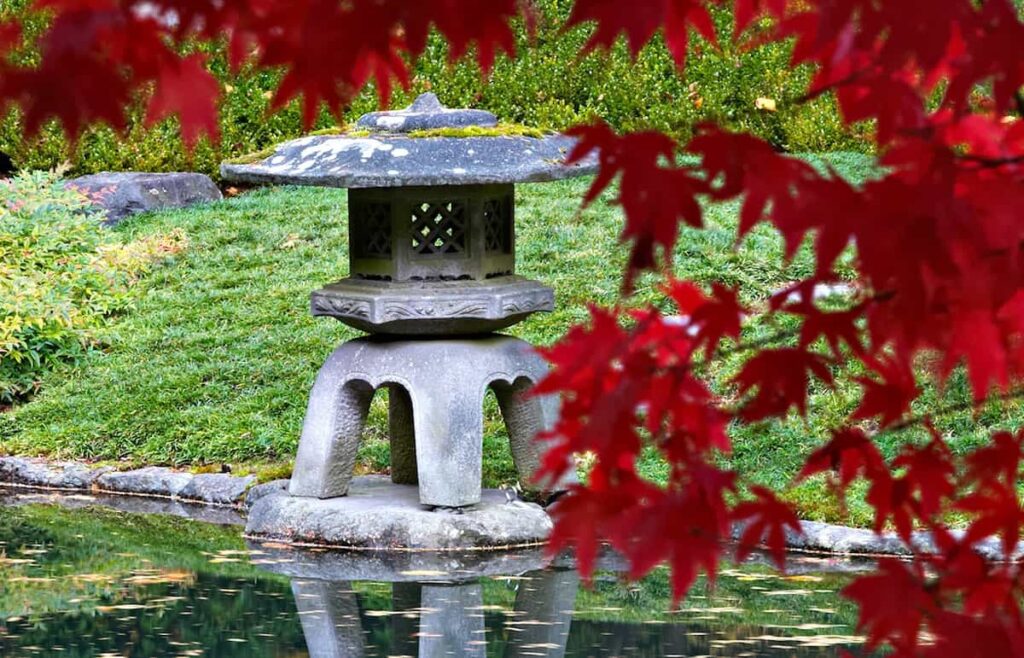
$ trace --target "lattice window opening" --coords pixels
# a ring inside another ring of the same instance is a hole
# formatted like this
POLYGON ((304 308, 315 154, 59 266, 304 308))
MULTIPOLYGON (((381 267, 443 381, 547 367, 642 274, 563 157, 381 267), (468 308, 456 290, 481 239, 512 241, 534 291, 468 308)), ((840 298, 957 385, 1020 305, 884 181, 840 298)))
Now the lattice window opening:
POLYGON ((383 203, 362 203, 353 206, 350 220, 353 224, 354 230, 354 242, 352 248, 357 258, 391 258, 392 254, 391 225, 391 208, 389 204, 383 203))
POLYGON ((510 198, 504 198, 485 200, 483 207, 483 219, 485 239, 485 251, 491 253, 512 254, 512 211, 513 206, 510 198))
POLYGON ((465 253, 467 241, 466 236, 466 203, 462 201, 446 201, 442 202, 425 202, 413 206, 411 221, 411 245, 413 253, 422 256, 429 256, 465 253))

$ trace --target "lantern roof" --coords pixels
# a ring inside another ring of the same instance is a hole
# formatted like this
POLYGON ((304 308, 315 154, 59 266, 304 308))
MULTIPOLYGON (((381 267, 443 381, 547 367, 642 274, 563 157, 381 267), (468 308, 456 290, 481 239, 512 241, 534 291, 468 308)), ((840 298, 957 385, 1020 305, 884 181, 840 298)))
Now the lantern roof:
POLYGON ((562 134, 518 129, 503 129, 494 114, 482 110, 445 108, 434 94, 427 93, 403 110, 368 113, 359 119, 353 130, 336 134, 312 135, 279 144, 269 155, 246 161, 228 161, 221 165, 222 178, 235 182, 305 185, 349 188, 466 185, 550 181, 595 173, 598 160, 593 156, 568 166, 564 161, 577 140, 562 134))

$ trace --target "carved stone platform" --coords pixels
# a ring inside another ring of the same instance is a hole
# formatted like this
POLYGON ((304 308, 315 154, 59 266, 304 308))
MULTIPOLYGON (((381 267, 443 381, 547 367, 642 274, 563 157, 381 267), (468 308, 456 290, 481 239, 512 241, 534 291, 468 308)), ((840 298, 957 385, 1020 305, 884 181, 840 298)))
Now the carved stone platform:
POLYGON ((312 294, 311 305, 312 315, 333 317, 350 326, 371 333, 420 335, 459 335, 488 333, 512 326, 534 312, 554 310, 554 293, 549 287, 523 277, 512 275, 483 280, 431 281, 391 281, 351 278, 330 285, 312 294))

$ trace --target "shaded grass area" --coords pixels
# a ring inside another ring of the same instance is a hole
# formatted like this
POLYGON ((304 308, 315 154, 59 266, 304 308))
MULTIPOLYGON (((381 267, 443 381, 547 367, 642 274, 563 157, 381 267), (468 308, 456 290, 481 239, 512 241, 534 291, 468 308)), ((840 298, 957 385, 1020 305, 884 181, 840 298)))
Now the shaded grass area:
MULTIPOLYGON (((318 369, 334 346, 359 334, 334 321, 308 315, 309 291, 347 274, 346 192, 306 188, 260 189, 218 204, 136 217, 117 228, 128 240, 181 227, 190 238, 191 248, 172 265, 155 271, 141 283, 133 311, 115 320, 109 352, 92 356, 76 369, 66 368, 47 375, 38 398, 0 416, 0 452, 195 467, 226 462, 269 478, 284 475, 297 444, 308 392, 318 369)), ((509 331, 540 346, 554 343, 572 324, 587 320, 587 303, 615 304, 626 254, 616 240, 622 226, 621 211, 607 194, 581 212, 577 205, 590 181, 578 180, 518 188, 518 271, 556 288, 556 312, 536 315, 509 331)), ((762 227, 735 248, 736 204, 709 206, 705 231, 685 230, 675 255, 676 273, 698 281, 742 284, 747 304, 763 303, 771 292, 812 271, 812 257, 806 248, 789 264, 782 263, 780 238, 762 227)), ((760 483, 785 488, 806 457, 851 410, 859 387, 848 383, 836 389, 817 389, 810 403, 810 419, 734 428, 735 450, 728 463, 760 483)), ((1019 403, 1004 403, 975 415, 963 412, 943 418, 940 428, 950 433, 954 450, 977 444, 991 426, 1021 418, 1019 403)), ((493 397, 487 400, 485 422, 485 483, 491 486, 516 480, 505 433, 493 397)), ((386 404, 383 391, 375 399, 357 467, 364 472, 387 469, 386 404)), ((837 520, 841 510, 819 480, 788 491, 810 519, 837 520)), ((860 155, 836 154, 811 161, 828 165, 855 181, 871 175, 871 160, 860 155)), ((956 377, 942 397, 931 389, 919 403, 918 411, 969 399, 964 381, 956 377)), ((639 467, 651 478, 664 478, 666 467, 652 450, 639 467)), ((712 376, 722 382, 738 368, 740 355, 716 362, 712 376)), ((637 300, 664 303, 649 277, 641 280, 637 300)), ((854 522, 866 523, 868 508, 854 495, 850 510, 854 522)), ((779 326, 751 325, 750 339, 776 332, 779 326)), ((879 438, 889 455, 906 436, 879 438)))

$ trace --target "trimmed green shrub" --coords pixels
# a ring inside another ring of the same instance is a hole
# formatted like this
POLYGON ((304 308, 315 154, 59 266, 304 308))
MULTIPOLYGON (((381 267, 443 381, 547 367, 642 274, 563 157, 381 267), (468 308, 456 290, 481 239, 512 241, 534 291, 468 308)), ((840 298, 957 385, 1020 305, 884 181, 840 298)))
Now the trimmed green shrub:
POLYGON ((0 403, 10 403, 36 392, 41 373, 58 363, 76 361, 103 342, 104 319, 130 305, 132 284, 158 259, 178 252, 188 243, 182 231, 122 245, 114 235, 99 225, 105 214, 94 209, 91 199, 73 189, 66 189, 56 173, 26 173, 0 183, 0 403))
MULTIPOLYGON (((422 91, 433 90, 447 105, 486 108, 504 120, 556 131, 598 117, 623 130, 654 128, 684 139, 696 123, 710 119, 763 136, 781 149, 795 152, 870 151, 869 135, 843 128, 833 100, 827 96, 806 104, 799 101, 811 72, 805 68, 792 70, 787 66, 791 48, 772 44, 746 53, 731 42, 731 13, 724 8, 715 12, 721 38, 717 48, 698 40, 684 78, 680 75, 664 44, 657 40, 634 61, 622 42, 614 50, 578 57, 592 29, 587 27, 563 31, 572 0, 534 0, 541 17, 533 37, 520 30, 516 59, 501 58, 485 78, 472 63, 448 65, 447 47, 441 38, 433 38, 413 71, 411 90, 394 96, 392 104, 401 107, 422 91)), ((56 125, 47 126, 39 140, 24 141, 17 113, 0 118, 0 150, 9 153, 21 168, 50 168, 68 160, 77 174, 106 170, 198 170, 216 176, 219 161, 258 151, 302 133, 300 110, 296 103, 268 116, 268 106, 279 75, 246 69, 232 75, 222 52, 210 52, 212 70, 222 83, 221 144, 201 143, 191 156, 181 146, 176 121, 166 121, 146 130, 141 109, 136 112, 124 140, 107 128, 90 129, 72 150, 56 125)), ((344 118, 350 120, 377 107, 376 91, 371 88, 356 99, 344 118)), ((27 0, 0 0, 0 17, 24 11, 27 0)), ((324 111, 316 122, 316 129, 333 127, 337 121, 324 111)), ((30 60, 33 53, 20 53, 22 59, 30 60)))

